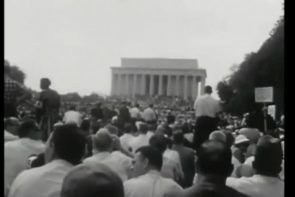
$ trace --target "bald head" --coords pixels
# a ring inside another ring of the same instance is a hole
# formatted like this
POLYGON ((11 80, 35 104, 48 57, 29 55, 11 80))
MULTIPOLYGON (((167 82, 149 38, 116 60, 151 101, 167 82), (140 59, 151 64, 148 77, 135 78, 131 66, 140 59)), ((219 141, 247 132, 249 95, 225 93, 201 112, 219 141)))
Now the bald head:
POLYGON ((205 142, 201 145, 201 146, 199 151, 197 152, 198 156, 197 165, 196 164, 198 173, 206 175, 220 175, 226 177, 230 175, 233 169, 233 167, 231 163, 232 155, 231 150, 225 143, 218 141, 214 141, 210 140, 205 142))
POLYGON ((102 129, 101 129, 95 134, 94 139, 94 147, 99 151, 108 151, 112 149, 112 136, 108 130, 104 128, 102 129))
POLYGON ((276 176, 280 173, 281 169, 282 159, 283 155, 281 143, 279 139, 271 137, 272 136, 262 136, 259 140, 257 144, 257 146, 254 158, 253 166, 256 170, 258 174, 261 174, 269 176, 276 176))
POLYGON ((123 184, 121 180, 118 175, 113 172, 110 168, 102 164, 97 164, 94 166, 90 166, 82 164, 73 168, 67 175, 64 179, 61 193, 61 197, 74 197, 97 196, 120 197, 124 196, 123 184))

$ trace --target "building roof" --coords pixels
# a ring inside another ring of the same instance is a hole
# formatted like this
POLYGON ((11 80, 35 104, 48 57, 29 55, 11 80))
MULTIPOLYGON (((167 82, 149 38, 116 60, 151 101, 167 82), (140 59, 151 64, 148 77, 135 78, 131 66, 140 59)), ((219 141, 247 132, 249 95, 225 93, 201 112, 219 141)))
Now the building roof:
POLYGON ((121 67, 126 68, 147 68, 174 69, 187 69, 189 70, 194 69, 198 70, 198 64, 197 59, 183 59, 163 58, 122 58, 121 61, 121 67))

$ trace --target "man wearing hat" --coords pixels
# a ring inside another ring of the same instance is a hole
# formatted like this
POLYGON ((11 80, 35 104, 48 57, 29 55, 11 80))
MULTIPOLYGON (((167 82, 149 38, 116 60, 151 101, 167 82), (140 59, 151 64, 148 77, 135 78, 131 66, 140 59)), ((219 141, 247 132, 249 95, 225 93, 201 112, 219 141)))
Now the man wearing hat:
POLYGON ((284 181, 280 180, 279 175, 281 169, 282 159, 282 155, 283 157, 281 144, 279 139, 274 138, 270 136, 262 136, 258 142, 257 147, 252 165, 256 172, 252 177, 232 178, 227 179, 227 185, 238 190, 239 191, 253 197, 284 197, 284 181))

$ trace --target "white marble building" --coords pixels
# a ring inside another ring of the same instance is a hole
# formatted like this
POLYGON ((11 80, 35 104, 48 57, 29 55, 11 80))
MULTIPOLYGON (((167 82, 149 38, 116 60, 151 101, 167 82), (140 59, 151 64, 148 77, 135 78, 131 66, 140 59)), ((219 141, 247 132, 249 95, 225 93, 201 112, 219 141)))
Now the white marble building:
POLYGON ((121 95, 133 97, 136 95, 153 95, 179 96, 186 99, 190 97, 194 99, 199 95, 203 93, 205 84, 206 74, 206 70, 198 68, 198 63, 196 59, 177 59, 155 58, 121 58, 121 67, 112 67, 112 78, 111 95, 121 95))

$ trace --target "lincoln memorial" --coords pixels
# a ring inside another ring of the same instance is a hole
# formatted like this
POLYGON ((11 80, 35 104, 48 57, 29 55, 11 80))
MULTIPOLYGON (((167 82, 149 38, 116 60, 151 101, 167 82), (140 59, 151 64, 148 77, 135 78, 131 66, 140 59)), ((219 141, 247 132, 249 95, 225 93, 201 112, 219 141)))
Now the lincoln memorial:
POLYGON ((173 96, 178 96, 185 99, 190 98, 194 99, 199 95, 203 93, 205 84, 206 74, 206 70, 198 68, 198 63, 196 59, 177 59, 155 58, 121 58, 121 67, 112 67, 112 76, 111 95, 121 95, 131 97, 139 95, 148 95, 152 96, 156 95, 173 96))

